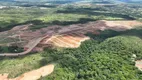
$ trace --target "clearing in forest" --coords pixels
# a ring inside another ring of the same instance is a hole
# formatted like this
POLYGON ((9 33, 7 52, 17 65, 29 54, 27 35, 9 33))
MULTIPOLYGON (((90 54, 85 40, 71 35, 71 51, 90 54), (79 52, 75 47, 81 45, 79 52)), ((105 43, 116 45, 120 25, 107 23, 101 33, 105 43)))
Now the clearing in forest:
POLYGON ((54 65, 52 64, 45 66, 38 69, 27 72, 18 77, 12 79, 8 79, 8 74, 0 74, 0 80, 37 80, 41 78, 42 77, 44 77, 50 74, 54 71, 54 65))
POLYGON ((96 34, 99 34, 98 31, 101 31, 109 29, 112 30, 119 31, 123 31, 134 28, 134 27, 142 25, 142 23, 138 21, 109 21, 101 20, 99 21, 90 22, 83 24, 75 24, 66 26, 62 27, 64 26, 55 25, 44 28, 39 29, 34 31, 29 28, 32 24, 23 25, 14 27, 14 28, 8 31, 0 32, 0 45, 3 46, 13 46, 17 45, 25 49, 25 52, 20 53, 11 55, 13 53, 9 53, 2 55, 4 54, 0 54, 0 56, 15 56, 24 55, 32 51, 42 51, 43 48, 48 46, 50 45, 59 47, 74 48, 79 47, 81 43, 82 42, 89 39, 90 38, 84 35, 89 32, 96 34))

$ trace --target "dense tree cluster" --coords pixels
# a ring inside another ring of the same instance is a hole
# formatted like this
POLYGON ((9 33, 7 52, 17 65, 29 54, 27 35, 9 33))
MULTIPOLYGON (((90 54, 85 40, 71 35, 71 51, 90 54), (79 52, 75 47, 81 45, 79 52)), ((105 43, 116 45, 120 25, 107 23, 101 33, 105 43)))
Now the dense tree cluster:
POLYGON ((8 46, 10 47, 4 46, 0 46, 0 53, 3 53, 1 54, 6 53, 16 53, 24 51, 23 50, 23 48, 19 48, 18 46, 8 46))
MULTIPOLYGON (((94 35, 94 36, 91 35, 93 39, 85 42, 79 48, 75 49, 44 49, 46 50, 43 55, 45 57, 47 57, 48 58, 43 60, 42 59, 41 64, 49 63, 52 62, 57 63, 55 70, 53 74, 51 74, 51 76, 43 78, 43 80, 141 80, 142 78, 142 72, 138 70, 135 66, 135 62, 132 61, 132 55, 135 54, 137 55, 137 59, 141 59, 142 57, 142 41, 139 37, 133 36, 124 35, 116 33, 120 36, 115 36, 110 34, 109 38, 106 36, 103 37, 103 40, 98 38, 102 38, 102 37, 94 35)), ((106 31, 105 33, 107 34, 111 33, 111 31, 106 31)), ((104 32, 102 32, 102 36, 104 33, 104 32)))

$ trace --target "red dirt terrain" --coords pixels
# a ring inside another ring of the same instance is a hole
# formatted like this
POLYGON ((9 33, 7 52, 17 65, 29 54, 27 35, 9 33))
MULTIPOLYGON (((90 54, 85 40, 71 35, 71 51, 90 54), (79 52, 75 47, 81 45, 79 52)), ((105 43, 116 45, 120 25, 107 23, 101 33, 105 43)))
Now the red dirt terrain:
POLYGON ((40 43, 44 45, 45 44, 49 44, 59 47, 72 48, 76 48, 80 46, 82 44, 80 43, 86 40, 90 39, 90 38, 84 35, 82 36, 83 35, 69 34, 66 34, 62 35, 58 35, 51 37, 51 38, 48 42, 47 40, 49 39, 42 40, 44 41, 40 43))
POLYGON ((3 46, 8 46, 19 45, 17 46, 22 47, 26 50, 24 52, 18 53, 1 53, 0 56, 18 56, 27 54, 32 51, 42 51, 42 48, 47 46, 50 45, 60 47, 75 48, 80 46, 81 42, 85 41, 86 40, 90 38, 84 35, 85 34, 88 32, 91 32, 95 34, 99 34, 98 30, 104 30, 109 29, 117 31, 123 31, 134 28, 135 26, 139 26, 142 25, 142 23, 137 21, 108 21, 100 20, 102 21, 97 21, 91 22, 84 24, 78 24, 66 26, 62 27, 63 26, 54 25, 56 26, 52 26, 45 28, 43 28, 33 31, 28 28, 33 24, 30 24, 17 26, 12 29, 8 31, 0 32, 0 45, 3 46))

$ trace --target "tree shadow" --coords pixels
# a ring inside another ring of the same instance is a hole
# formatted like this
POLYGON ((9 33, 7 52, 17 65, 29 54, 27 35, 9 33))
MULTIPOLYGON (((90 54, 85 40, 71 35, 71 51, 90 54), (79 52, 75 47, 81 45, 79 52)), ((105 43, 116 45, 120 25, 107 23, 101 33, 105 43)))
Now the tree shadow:
POLYGON ((38 29, 50 26, 55 25, 65 26, 68 25, 77 24, 81 23, 82 24, 92 21, 97 21, 95 19, 89 18, 81 18, 77 21, 61 21, 57 20, 50 22, 46 22, 48 23, 41 21, 43 20, 32 20, 21 23, 17 23, 11 24, 3 28, 0 27, 0 32, 9 30, 16 26, 20 25, 29 24, 34 24, 34 25, 30 27, 30 28, 34 30, 34 29, 38 29))
POLYGON ((104 8, 72 8, 70 9, 60 10, 56 11, 56 13, 60 13, 69 14, 69 13, 74 14, 81 14, 90 15, 99 16, 112 17, 122 18, 126 20, 134 20, 136 19, 128 15, 124 14, 108 13, 105 12, 108 11, 104 8), (100 12, 95 12, 98 11, 100 12))
POLYGON ((38 29, 50 26, 54 25, 65 26, 75 24, 79 24, 79 23, 83 24, 91 21, 97 21, 95 19, 89 18, 81 18, 77 21, 61 21, 57 20, 50 22, 44 22, 41 20, 36 20, 28 21, 22 24, 26 24, 30 23, 35 24, 29 28, 33 29, 32 30, 38 29))
POLYGON ((59 5, 44 5, 40 4, 42 5, 38 4, 37 5, 33 4, 26 4, 24 5, 20 5, 20 7, 35 7, 33 6, 40 7, 51 8, 55 8, 59 5))
POLYGON ((140 27, 141 28, 137 28, 124 31, 118 31, 120 32, 112 30, 98 31, 101 33, 98 35, 90 33, 85 34, 95 40, 97 40, 101 42, 108 38, 109 38, 121 35, 126 36, 134 36, 138 37, 142 39, 142 28, 140 27))
POLYGON ((134 36, 136 36, 142 38, 142 27, 138 27, 138 28, 133 29, 122 32, 123 35, 134 36))
POLYGON ((59 5, 39 5, 36 7, 40 7, 51 8, 55 8, 59 5))
POLYGON ((35 25, 45 24, 40 20, 32 20, 21 23, 15 22, 13 19, 9 24, 9 25, 2 28, 1 26, 0 28, 0 32, 9 30, 16 26, 20 25, 29 24, 31 23, 35 25))
POLYGON ((48 1, 47 2, 47 3, 56 4, 64 4, 71 3, 79 1, 82 1, 80 0, 50 0, 48 1))
POLYGON ((10 21, 10 23, 2 22, 1 23, 4 23, 5 25, 2 24, 0 25, 0 32, 4 31, 9 30, 15 26, 20 25, 21 23, 16 22, 18 21, 12 20, 10 21), (1 26, 4 26, 4 27, 1 27, 1 26), (6 26, 5 26, 6 25, 6 26))
POLYGON ((111 4, 113 3, 109 1, 105 1, 101 0, 100 1, 96 1, 90 2, 93 4, 111 4))
POLYGON ((96 34, 98 35, 92 33, 88 33, 85 35, 90 37, 90 38, 98 41, 101 42, 108 38, 120 35, 123 33, 112 30, 106 30, 104 31, 99 31, 100 34, 96 34))
POLYGON ((82 23, 80 24, 86 23, 92 21, 97 21, 95 19, 89 18, 81 18, 77 21, 59 21, 57 20, 50 23, 53 25, 64 25, 62 26, 68 25, 77 24, 82 23))

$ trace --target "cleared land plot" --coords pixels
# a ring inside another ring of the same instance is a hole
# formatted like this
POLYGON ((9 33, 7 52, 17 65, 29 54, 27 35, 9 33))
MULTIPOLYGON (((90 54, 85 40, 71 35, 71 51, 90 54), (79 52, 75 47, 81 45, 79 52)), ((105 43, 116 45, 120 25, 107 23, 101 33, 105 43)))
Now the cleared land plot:
MULTIPOLYGON (((80 35, 79 37, 79 35, 71 34, 72 35, 68 34, 64 34, 66 35, 61 35, 54 37, 51 39, 50 39, 49 43, 50 43, 55 46, 59 47, 72 48, 76 48, 80 46, 81 45, 81 41, 82 42, 89 39, 89 37, 80 35)), ((45 42, 45 44, 46 44, 46 43, 45 42)))

